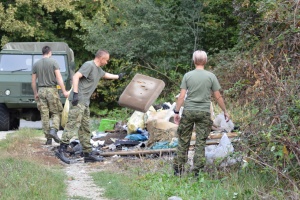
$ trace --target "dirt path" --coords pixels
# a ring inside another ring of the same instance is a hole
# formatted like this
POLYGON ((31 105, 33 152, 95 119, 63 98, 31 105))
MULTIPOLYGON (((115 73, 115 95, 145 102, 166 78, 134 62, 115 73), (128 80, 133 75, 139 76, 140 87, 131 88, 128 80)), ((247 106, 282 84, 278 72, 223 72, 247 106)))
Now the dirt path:
MULTIPOLYGON (((102 197, 103 195, 104 189, 100 188, 94 184, 92 177, 91 178, 90 173, 95 172, 101 171, 103 169, 101 168, 104 164, 105 166, 105 162, 97 163, 84 163, 82 158, 73 163, 69 165, 62 163, 65 167, 64 170, 68 177, 67 184, 67 192, 68 198, 69 200, 81 198, 92 200, 108 200, 102 197)), ((58 135, 61 139, 62 132, 63 131, 58 131, 58 135)), ((55 141, 54 144, 56 144, 55 141)))
POLYGON ((14 132, 12 131, 1 131, 0 134, 0 140, 5 139, 7 134, 14 132))
POLYGON ((104 198, 102 198, 103 193, 103 189, 100 188, 95 185, 92 178, 89 174, 96 171, 101 171, 101 169, 93 168, 97 166, 95 166, 88 164, 83 163, 83 161, 79 161, 81 162, 71 164, 65 167, 65 171, 68 176, 67 184, 68 184, 67 190, 68 196, 70 200, 74 198, 78 200, 78 197, 85 198, 93 200, 107 200, 104 198))

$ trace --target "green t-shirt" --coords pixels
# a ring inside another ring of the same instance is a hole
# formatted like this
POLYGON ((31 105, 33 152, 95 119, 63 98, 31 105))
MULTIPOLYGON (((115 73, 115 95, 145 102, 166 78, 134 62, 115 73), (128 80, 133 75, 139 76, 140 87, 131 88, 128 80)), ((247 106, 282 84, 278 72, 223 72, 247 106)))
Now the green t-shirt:
POLYGON ((187 96, 184 103, 184 109, 187 110, 196 110, 201 111, 210 112, 211 92, 213 92, 221 89, 220 85, 215 75, 212 73, 206 70, 200 70, 196 69, 194 70, 189 72, 184 75, 180 88, 182 89, 186 89, 187 91, 187 96))
POLYGON ((105 74, 106 73, 101 67, 97 67, 95 64, 93 60, 89 61, 88 61, 83 64, 78 71, 84 76, 81 79, 80 77, 78 88, 78 94, 79 102, 88 106, 90 102, 90 98, 91 96, 95 90, 101 77, 103 77, 105 74))
POLYGON ((56 86, 57 84, 57 82, 55 74, 55 70, 59 69, 59 65, 58 65, 57 61, 51 58, 43 58, 39 60, 33 65, 32 72, 32 74, 36 74, 37 75, 38 85, 39 87, 52 86, 56 86))

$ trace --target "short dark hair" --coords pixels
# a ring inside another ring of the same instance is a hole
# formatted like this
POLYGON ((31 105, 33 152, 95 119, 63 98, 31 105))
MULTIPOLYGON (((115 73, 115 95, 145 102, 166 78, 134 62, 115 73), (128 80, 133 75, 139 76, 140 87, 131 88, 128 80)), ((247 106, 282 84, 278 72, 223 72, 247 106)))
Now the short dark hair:
POLYGON ((95 57, 99 58, 103 56, 108 54, 109 56, 109 52, 105 50, 101 50, 101 49, 97 51, 95 55, 95 57))
POLYGON ((51 48, 49 46, 45 46, 42 48, 42 52, 44 56, 45 55, 49 53, 50 51, 51 53, 51 48))

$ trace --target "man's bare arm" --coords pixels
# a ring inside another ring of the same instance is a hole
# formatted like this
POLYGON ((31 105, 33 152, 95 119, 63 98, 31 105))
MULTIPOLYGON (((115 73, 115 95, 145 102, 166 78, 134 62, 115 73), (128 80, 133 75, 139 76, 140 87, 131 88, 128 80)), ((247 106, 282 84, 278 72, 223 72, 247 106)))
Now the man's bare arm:
POLYGON ((73 82, 73 92, 78 93, 78 89, 79 79, 83 77, 83 76, 80 72, 76 72, 73 77, 72 84, 73 82))
POLYGON ((228 113, 227 112, 225 104, 222 96, 219 91, 215 91, 214 93, 213 91, 213 95, 221 109, 223 110, 226 121, 229 121, 230 117, 228 113))
POLYGON ((104 76, 103 77, 103 78, 108 79, 119 79, 119 75, 108 73, 106 72, 104 76))
POLYGON ((69 93, 66 91, 64 83, 61 75, 60 70, 56 69, 58 70, 55 70, 55 73, 57 82, 59 85, 65 97, 68 97, 69 93))
POLYGON ((34 95, 34 97, 37 101, 38 97, 37 85, 36 82, 37 78, 36 74, 32 74, 32 80, 31 85, 34 95))

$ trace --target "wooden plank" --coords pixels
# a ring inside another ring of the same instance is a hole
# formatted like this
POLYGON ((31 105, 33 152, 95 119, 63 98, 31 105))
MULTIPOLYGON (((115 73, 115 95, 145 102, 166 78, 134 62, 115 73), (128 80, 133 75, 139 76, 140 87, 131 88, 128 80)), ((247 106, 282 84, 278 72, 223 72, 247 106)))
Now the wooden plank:
MULTIPOLYGON (((209 134, 208 139, 220 139, 223 135, 225 133, 210 133, 210 136, 209 134)), ((228 137, 228 138, 237 137, 238 135, 238 134, 234 132, 229 132, 231 133, 226 133, 228 137)))
POLYGON ((157 154, 168 153, 175 152, 176 150, 175 148, 171 148, 169 149, 164 149, 150 150, 152 149, 146 150, 140 150, 136 151, 138 150, 132 151, 122 151, 108 152, 104 152, 100 153, 100 156, 109 157, 107 156, 122 155, 138 155, 142 156, 148 154, 157 154))
MULTIPOLYGON (((219 143, 221 139, 210 139, 206 140, 206 145, 219 144, 219 143)), ((237 142, 241 139, 237 138, 230 138, 228 139, 232 142, 237 142)))

